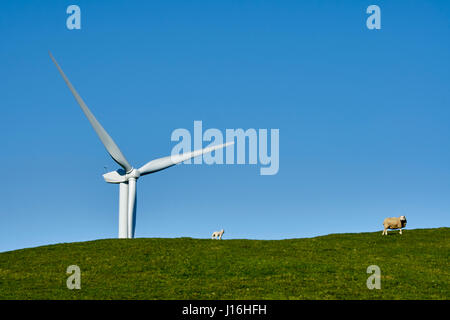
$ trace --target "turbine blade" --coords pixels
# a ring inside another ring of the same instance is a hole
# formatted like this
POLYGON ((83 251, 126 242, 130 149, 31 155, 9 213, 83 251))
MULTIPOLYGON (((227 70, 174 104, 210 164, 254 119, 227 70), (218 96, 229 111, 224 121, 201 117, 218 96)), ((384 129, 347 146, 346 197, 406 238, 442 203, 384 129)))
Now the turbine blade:
POLYGON ((190 152, 185 153, 180 155, 174 155, 161 158, 153 160, 149 162, 137 170, 143 175, 144 175, 156 172, 165 169, 182 162, 209 152, 226 147, 230 145, 234 144, 234 141, 223 144, 209 147, 190 152))
POLYGON ((49 52, 50 57, 58 69, 60 73, 73 95, 80 106, 82 110, 94 129, 105 147, 112 158, 128 172, 133 168, 128 162, 118 147, 113 140, 91 112, 66 76, 61 68, 51 53, 49 52))

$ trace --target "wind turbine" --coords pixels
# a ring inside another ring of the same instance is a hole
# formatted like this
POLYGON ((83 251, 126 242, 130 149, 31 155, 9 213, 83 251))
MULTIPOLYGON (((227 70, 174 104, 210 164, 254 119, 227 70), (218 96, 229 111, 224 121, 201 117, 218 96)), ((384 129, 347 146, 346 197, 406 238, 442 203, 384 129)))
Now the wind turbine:
POLYGON ((223 144, 209 147, 182 154, 174 155, 161 158, 150 161, 138 169, 131 166, 117 145, 97 120, 68 79, 59 65, 51 53, 49 52, 51 58, 79 105, 113 160, 123 168, 116 171, 109 172, 103 175, 106 182, 115 184, 119 184, 119 238, 134 238, 136 217, 136 182, 139 177, 159 171, 170 167, 192 158, 223 148, 235 142, 230 142, 223 144))

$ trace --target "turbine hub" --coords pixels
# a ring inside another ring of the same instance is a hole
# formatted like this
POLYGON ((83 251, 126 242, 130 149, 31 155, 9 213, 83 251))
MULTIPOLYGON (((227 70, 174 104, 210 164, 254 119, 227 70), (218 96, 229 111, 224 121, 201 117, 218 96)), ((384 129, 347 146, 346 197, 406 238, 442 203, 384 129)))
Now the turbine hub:
POLYGON ((137 180, 140 176, 141 175, 139 171, 139 170, 133 168, 132 170, 127 173, 122 169, 121 169, 104 174, 103 176, 106 182, 111 183, 122 183, 126 182, 130 179, 134 179, 137 180))
POLYGON ((140 176, 140 172, 136 169, 134 168, 130 171, 132 172, 127 173, 126 176, 127 180, 131 178, 138 179, 140 176))

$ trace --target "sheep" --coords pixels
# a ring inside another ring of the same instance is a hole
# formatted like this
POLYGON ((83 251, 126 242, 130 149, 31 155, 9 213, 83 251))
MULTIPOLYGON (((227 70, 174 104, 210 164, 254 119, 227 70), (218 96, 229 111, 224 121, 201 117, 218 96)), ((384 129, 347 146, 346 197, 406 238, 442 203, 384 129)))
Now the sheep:
POLYGON ((405 216, 401 216, 397 218, 397 217, 386 218, 383 222, 384 229, 382 235, 387 235, 387 229, 400 229, 400 232, 398 233, 402 234, 402 227, 403 229, 406 225, 407 221, 405 216))
POLYGON ((224 230, 222 229, 221 231, 217 231, 213 232, 212 237, 212 239, 217 239, 221 240, 222 238, 223 233, 224 235, 224 230))

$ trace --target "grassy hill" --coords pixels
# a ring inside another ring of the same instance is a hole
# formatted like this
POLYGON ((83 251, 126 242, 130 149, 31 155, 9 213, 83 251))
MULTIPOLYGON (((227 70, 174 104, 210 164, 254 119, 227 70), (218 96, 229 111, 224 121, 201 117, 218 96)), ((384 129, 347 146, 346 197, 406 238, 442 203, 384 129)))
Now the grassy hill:
POLYGON ((60 244, 0 253, 0 299, 450 299, 450 228, 427 229, 404 230, 403 235, 393 232, 388 236, 381 236, 381 232, 352 234, 335 234, 313 238, 263 241, 259 240, 229 240, 215 241, 207 239, 178 238, 174 239, 145 238, 135 239, 110 239, 76 243, 60 244), (67 275, 66 270, 69 265, 78 265, 81 269, 81 290, 69 290, 66 286, 67 275), (369 290, 366 286, 367 275, 366 270, 369 265, 378 265, 381 269, 381 290, 369 290))

